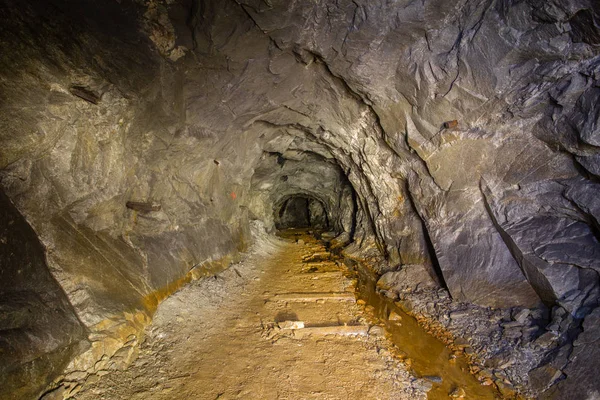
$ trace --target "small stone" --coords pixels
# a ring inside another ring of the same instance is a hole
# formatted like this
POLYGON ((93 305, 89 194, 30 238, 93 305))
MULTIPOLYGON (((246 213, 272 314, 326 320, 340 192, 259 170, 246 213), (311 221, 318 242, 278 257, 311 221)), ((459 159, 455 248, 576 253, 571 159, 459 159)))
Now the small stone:
POLYGON ((430 314, 434 314, 435 312, 435 304, 432 302, 428 302, 426 305, 427 312, 430 314))
POLYGON ((424 376, 423 378, 433 383, 442 383, 443 380, 442 377, 438 376, 424 376))
POLYGON ((514 328, 517 327, 521 327, 522 325, 522 323, 518 321, 514 321, 512 322, 507 322, 502 324, 502 327, 506 329, 514 328))
POLYGON ((482 381, 486 380, 487 379, 491 379, 493 375, 492 372, 487 369, 481 369, 478 373, 477 375, 479 380, 482 381))
POLYGON ((560 331, 566 331, 574 320, 572 315, 571 314, 567 314, 562 320, 559 326, 560 331))
POLYGON ((433 383, 427 380, 423 379, 416 379, 416 380, 412 382, 412 386, 416 389, 421 391, 428 392, 433 387, 433 383))
POLYGON ((454 311, 449 314, 451 315, 449 315, 452 320, 454 320, 462 318, 469 316, 469 311, 465 310, 461 310, 463 311, 454 311))
POLYGON ((278 323, 278 327, 282 330, 302 329, 306 326, 305 325, 303 321, 283 321, 278 323))
POLYGON ((546 348, 553 347, 556 343, 558 340, 558 336, 556 333, 552 332, 546 332, 535 340, 534 344, 542 348, 546 348))
POLYGON ((378 354, 383 357, 388 356, 390 356, 390 351, 384 348, 378 348, 377 351, 378 354))
POLYGON ((522 333, 523 333, 523 337, 527 339, 527 340, 531 340, 531 339, 536 333, 539 329, 539 327, 534 325, 534 326, 527 327, 523 328, 522 333))
POLYGON ((524 309, 520 311, 513 316, 514 320, 522 324, 526 321, 530 314, 530 310, 528 309, 524 309))
POLYGON ((358 299, 356 302, 357 305, 366 305, 366 301, 362 299, 358 299))
POLYGON ((514 339, 519 338, 522 336, 522 332, 519 326, 517 327, 511 327, 503 330, 503 337, 507 338, 511 338, 514 339))
POLYGON ((494 374, 494 378, 495 376, 496 380, 503 380, 507 379, 507 376, 505 372, 501 371, 495 371, 494 374))
POLYGON ((546 330, 547 330, 551 332, 558 332, 560 325, 557 323, 553 323, 547 326, 546 325, 546 330))
POLYGON ((283 330, 297 329, 301 329, 305 327, 304 322, 302 321, 283 321, 278 323, 279 328, 283 330))
POLYGON ((466 394, 464 389, 459 387, 458 387, 456 388, 455 388, 449 393, 449 397, 454 398, 465 398, 466 394))
POLYGON ((297 242, 298 245, 303 245, 305 244, 304 240, 300 239, 298 239, 297 242))
POLYGON ((389 315, 388 320, 391 321, 401 321, 402 319, 402 318, 399 314, 394 311, 392 311, 389 315))
POLYGON ((544 318, 544 310, 540 309, 532 309, 534 310, 530 310, 530 314, 533 319, 538 320, 544 318))
POLYGON ((555 306, 552 311, 552 315, 553 319, 560 318, 561 318, 568 313, 567 312, 563 307, 555 306))
POLYGON ((368 332, 369 335, 373 336, 382 337, 385 335, 385 331, 384 328, 378 325, 375 325, 371 326, 368 332))
POLYGON ((457 127, 458 125, 458 121, 456 120, 450 120, 452 121, 447 121, 443 123, 443 125, 444 129, 452 129, 457 127))
POLYGON ((507 368, 515 363, 515 360, 513 359, 509 359, 509 360, 500 365, 499 366, 498 368, 502 370, 507 368))

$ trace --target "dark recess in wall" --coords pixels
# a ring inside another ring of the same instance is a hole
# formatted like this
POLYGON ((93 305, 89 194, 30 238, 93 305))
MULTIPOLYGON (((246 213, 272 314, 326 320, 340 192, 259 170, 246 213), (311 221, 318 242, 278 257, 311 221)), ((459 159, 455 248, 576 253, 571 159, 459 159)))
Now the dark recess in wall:
POLYGON ((71 359, 88 345, 86 329, 77 318, 73 309, 62 289, 49 272, 45 261, 44 250, 35 233, 4 193, 0 190, 0 389, 0 398, 11 392, 11 398, 24 399, 37 397, 51 380, 58 376, 71 359))

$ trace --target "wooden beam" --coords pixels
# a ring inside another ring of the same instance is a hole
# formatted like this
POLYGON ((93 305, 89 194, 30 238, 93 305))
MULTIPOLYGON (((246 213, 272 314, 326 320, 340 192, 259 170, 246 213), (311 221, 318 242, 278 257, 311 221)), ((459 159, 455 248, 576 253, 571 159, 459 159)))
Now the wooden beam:
POLYGON ((447 121, 443 123, 443 127, 446 129, 452 129, 457 127, 458 126, 458 122, 457 120, 453 120, 451 121, 447 121))
POLYGON ((343 301, 354 302, 356 301, 354 293, 348 292, 310 292, 308 293, 294 293, 278 294, 273 296, 269 301, 290 302, 305 302, 328 301, 343 301))
POLYGON ((369 331, 369 327, 362 325, 352 326, 341 325, 337 326, 308 327, 301 329, 294 330, 294 338, 301 338, 309 336, 327 336, 331 335, 342 336, 367 336, 369 331))
POLYGON ((101 96, 96 93, 84 87, 80 86, 70 86, 69 90, 71 94, 84 100, 90 103, 97 105, 99 103, 101 96))
POLYGON ((160 211, 161 209, 161 205, 156 203, 139 202, 129 201, 126 203, 126 207, 133 210, 138 211, 147 212, 156 211, 160 211))

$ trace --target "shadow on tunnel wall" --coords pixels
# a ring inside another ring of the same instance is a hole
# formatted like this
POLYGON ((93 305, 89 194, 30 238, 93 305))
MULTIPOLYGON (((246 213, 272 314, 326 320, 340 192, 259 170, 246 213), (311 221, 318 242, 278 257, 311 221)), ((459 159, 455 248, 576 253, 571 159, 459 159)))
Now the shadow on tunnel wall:
POLYGON ((37 398, 51 380, 59 375, 73 357, 88 346, 86 330, 77 317, 63 290, 50 274, 45 261, 44 249, 33 230, 2 191, 0 191, 0 399, 24 399, 37 398))

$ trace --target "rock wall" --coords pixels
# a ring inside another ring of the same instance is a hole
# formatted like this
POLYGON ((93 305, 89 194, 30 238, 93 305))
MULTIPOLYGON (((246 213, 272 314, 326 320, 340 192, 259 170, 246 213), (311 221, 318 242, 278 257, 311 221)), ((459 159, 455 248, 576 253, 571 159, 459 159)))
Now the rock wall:
MULTIPOLYGON (((248 217, 238 205, 243 196, 244 175, 239 174, 238 158, 258 158, 262 151, 246 146, 244 138, 218 137, 213 133, 186 126, 183 97, 184 72, 159 53, 148 36, 146 8, 135 3, 59 2, 34 2, 26 4, 8 1, 2 4, 1 79, 2 105, 0 162, 2 187, 36 232, 44 248, 49 269, 90 334, 91 348, 71 363, 68 370, 93 372, 107 367, 110 358, 139 335, 160 301, 187 281, 226 267, 249 244, 248 217)), ((60 359, 35 378, 41 386, 53 377, 50 372, 64 368, 60 359)), ((28 344, 6 339, 22 350, 28 344)), ((17 269, 18 264, 3 267, 17 269)))
POLYGON ((44 250, 35 233, 19 213, 4 193, 0 191, 0 352, 2 359, 0 366, 0 391, 2 398, 8 399, 31 398, 38 396, 45 388, 47 382, 58 376, 74 356, 89 346, 86 328, 78 319, 64 292, 50 273, 45 261, 44 250))
POLYGON ((109 320, 135 328, 151 314, 158 301, 188 279, 224 265, 249 243, 248 220, 258 219, 273 228, 273 212, 285 197, 311 194, 326 206, 330 222, 344 244, 350 241, 363 250, 376 249, 385 259, 378 273, 393 271, 404 265, 418 265, 457 300, 488 307, 556 307, 572 317, 559 332, 565 344, 594 327, 588 320, 598 307, 599 214, 598 85, 600 77, 599 6, 594 0, 546 1, 527 0, 395 1, 324 1, 320 2, 191 0, 98 2, 58 0, 26 3, 4 0, 2 7, 0 165, 3 189, 40 236, 52 274, 64 290, 80 319, 92 332, 103 331, 109 320))

